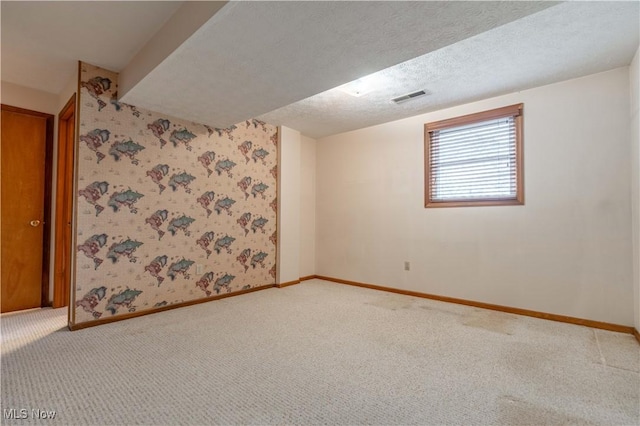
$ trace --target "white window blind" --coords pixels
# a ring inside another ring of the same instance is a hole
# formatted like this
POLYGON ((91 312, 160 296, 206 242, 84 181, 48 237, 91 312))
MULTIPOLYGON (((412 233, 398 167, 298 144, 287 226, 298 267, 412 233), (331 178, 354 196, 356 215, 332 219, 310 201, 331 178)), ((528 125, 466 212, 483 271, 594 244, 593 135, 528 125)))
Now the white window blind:
POLYGON ((515 116, 509 116, 432 131, 430 135, 430 156, 429 161, 431 185, 431 201, 466 200, 500 200, 517 199, 516 125, 515 116))

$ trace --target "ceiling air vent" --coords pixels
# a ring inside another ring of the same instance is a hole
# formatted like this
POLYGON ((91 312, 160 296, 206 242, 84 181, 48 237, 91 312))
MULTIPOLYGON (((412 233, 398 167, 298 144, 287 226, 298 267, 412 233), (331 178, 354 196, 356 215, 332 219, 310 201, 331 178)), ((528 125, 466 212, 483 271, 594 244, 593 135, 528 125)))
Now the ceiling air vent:
POLYGON ((391 100, 397 104, 399 104, 428 94, 425 90, 421 90, 405 95, 393 99, 391 100))

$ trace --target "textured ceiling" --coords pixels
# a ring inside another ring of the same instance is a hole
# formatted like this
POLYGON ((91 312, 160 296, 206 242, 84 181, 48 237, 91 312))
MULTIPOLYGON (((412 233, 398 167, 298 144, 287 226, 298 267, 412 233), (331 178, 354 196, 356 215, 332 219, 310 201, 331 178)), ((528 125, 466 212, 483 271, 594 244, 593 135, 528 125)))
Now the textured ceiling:
POLYGON ((384 70, 372 76, 380 85, 378 90, 357 98, 349 95, 338 89, 329 90, 258 117, 271 123, 290 127, 317 138, 386 122, 458 104, 599 72, 629 64, 639 44, 640 11, 638 2, 569 2, 563 3, 517 21, 494 29, 384 70), (422 89, 428 90, 432 94, 398 105, 389 99, 422 89))
POLYGON ((1 1, 1 32, 2 80, 52 93, 58 94, 72 77, 80 60, 116 71, 121 70, 141 47, 150 39, 183 2, 157 1, 143 2, 93 1, 1 1))
POLYGON ((553 5, 549 2, 292 2, 231 2, 226 5, 158 66, 123 96, 122 101, 174 116, 222 127, 274 110, 357 78, 452 44, 553 5))
MULTIPOLYGON (((158 112, 221 127, 254 117, 293 128, 309 136, 319 137, 373 125, 487 97, 543 85, 627 65, 638 47, 640 19, 639 2, 432 2, 302 2, 233 2, 222 8, 127 93, 123 100, 158 112), (379 82, 379 89, 357 98, 332 88, 372 73, 379 82), (424 88, 431 94, 396 106, 389 99, 424 88)), ((142 48, 163 41, 160 30, 184 2, 84 2, 1 2, 2 80, 58 94, 67 83, 81 60, 116 71, 122 71, 142 48)))

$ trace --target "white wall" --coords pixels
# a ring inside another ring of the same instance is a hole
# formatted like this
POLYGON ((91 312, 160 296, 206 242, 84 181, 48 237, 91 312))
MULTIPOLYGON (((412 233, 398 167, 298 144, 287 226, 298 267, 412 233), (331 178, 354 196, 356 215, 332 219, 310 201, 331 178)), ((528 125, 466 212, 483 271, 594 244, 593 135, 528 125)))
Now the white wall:
POLYGON ((179 8, 130 61, 120 74, 118 89, 121 101, 127 102, 127 93, 149 74, 152 70, 173 53, 176 49, 225 5, 228 1, 189 1, 182 4, 179 8))
POLYGON ((58 102, 57 109, 56 113, 60 113, 73 94, 77 92, 78 85, 78 81, 77 70, 76 71, 67 83, 62 91, 58 96, 58 102))
POLYGON ((630 80, 631 108, 630 107, 631 130, 632 188, 632 227, 633 249, 633 281, 634 293, 633 298, 635 311, 634 324, 636 329, 640 331, 640 127, 639 122, 640 98, 640 47, 636 53, 629 70, 630 80))
POLYGON ((316 254, 315 250, 316 204, 316 140, 302 135, 301 139, 300 160, 300 256, 299 277, 305 277, 315 274, 315 260, 316 254))
POLYGON ((58 95, 3 81, 2 80, 0 97, 3 104, 55 115, 60 111, 57 110, 58 102, 58 95))
POLYGON ((316 201, 316 141, 301 134, 297 131, 284 126, 280 128, 279 165, 278 250, 278 269, 277 284, 295 282, 300 278, 315 274, 315 243, 316 223, 315 219, 316 201))
POLYGON ((628 66, 607 72, 485 100, 318 140, 317 145, 317 273, 321 275, 427 293, 627 325, 633 324, 631 244, 629 84, 628 66), (424 184, 423 123, 508 105, 524 102, 525 206, 515 206, 424 209, 424 184), (411 271, 403 271, 404 260, 411 262, 411 271))
POLYGON ((300 162, 301 144, 301 135, 298 131, 282 126, 280 130, 279 152, 278 201, 278 265, 276 283, 281 284, 299 280, 300 256, 300 177, 301 166, 300 162))

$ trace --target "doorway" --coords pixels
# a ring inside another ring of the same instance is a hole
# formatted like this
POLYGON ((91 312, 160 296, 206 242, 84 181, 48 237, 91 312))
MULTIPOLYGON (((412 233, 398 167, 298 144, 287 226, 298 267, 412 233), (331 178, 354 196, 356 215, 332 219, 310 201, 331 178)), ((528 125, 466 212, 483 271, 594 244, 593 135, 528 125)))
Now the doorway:
POLYGON ((53 308, 68 306, 70 297, 71 269, 72 224, 73 200, 73 171, 74 161, 76 117, 76 95, 75 92, 59 114, 58 123, 58 156, 57 161, 55 234, 54 253, 54 287, 53 308))
POLYGON ((0 186, 1 224, 0 229, 1 251, 1 265, 0 312, 8 312, 32 308, 47 306, 49 298, 50 235, 51 197, 51 174, 54 115, 1 104, 0 186))

